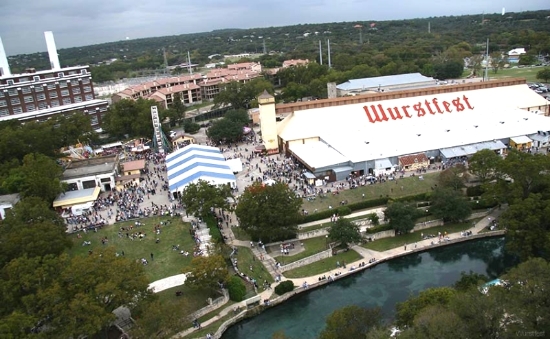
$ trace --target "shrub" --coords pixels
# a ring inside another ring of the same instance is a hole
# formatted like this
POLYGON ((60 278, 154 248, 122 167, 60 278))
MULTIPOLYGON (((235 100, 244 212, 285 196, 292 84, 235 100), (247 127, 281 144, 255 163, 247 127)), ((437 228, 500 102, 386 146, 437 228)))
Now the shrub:
POLYGON ((218 228, 216 218, 212 215, 208 215, 204 220, 210 230, 210 233, 212 241, 216 243, 223 243, 223 238, 220 229, 218 228))
POLYGON ((200 129, 200 125, 196 123, 194 123, 188 120, 186 120, 184 124, 184 129, 186 133, 192 134, 197 133, 200 129))
POLYGON ((231 276, 233 277, 230 277, 227 283, 227 287, 229 295, 229 298, 233 301, 239 302, 243 300, 244 300, 246 293, 246 287, 244 283, 241 278, 236 276, 231 276))
POLYGON ((294 290, 294 285, 293 281, 289 280, 287 280, 280 283, 280 284, 276 286, 274 290, 276 294, 281 295, 294 290))
POLYGON ((390 230, 392 229, 390 225, 388 224, 383 224, 385 225, 374 226, 376 227, 367 228, 366 233, 368 234, 372 234, 384 231, 390 230))
POLYGON ((345 207, 339 207, 337 210, 337 212, 339 216, 343 216, 351 214, 351 209, 349 207, 343 206, 345 207))

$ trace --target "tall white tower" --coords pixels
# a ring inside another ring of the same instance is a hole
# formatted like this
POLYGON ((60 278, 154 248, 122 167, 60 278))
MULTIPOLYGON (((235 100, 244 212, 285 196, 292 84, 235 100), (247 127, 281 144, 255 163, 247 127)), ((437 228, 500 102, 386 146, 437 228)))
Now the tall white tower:
POLYGON ((265 147, 268 152, 278 153, 278 141, 276 121, 275 98, 266 91, 265 91, 258 97, 260 124, 261 131, 263 143, 265 147))
POLYGON ((0 39, 0 77, 3 76, 10 76, 11 74, 8 61, 7 56, 5 52, 1 38, 0 39))
POLYGON ((49 57, 51 68, 53 70, 57 70, 61 69, 57 51, 53 33, 52 31, 45 31, 44 34, 47 46, 47 49, 49 57))

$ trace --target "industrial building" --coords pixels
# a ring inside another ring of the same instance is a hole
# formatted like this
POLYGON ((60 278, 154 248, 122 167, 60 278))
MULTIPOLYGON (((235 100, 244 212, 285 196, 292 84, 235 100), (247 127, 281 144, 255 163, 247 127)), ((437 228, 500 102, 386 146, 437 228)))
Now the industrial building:
POLYGON ((550 119, 548 115, 548 101, 528 88, 523 79, 502 80, 449 86, 441 86, 412 90, 370 94, 352 97, 320 100, 309 103, 275 105, 273 98, 267 92, 259 96, 261 126, 264 145, 269 153, 281 153, 294 156, 317 177, 329 180, 341 180, 350 175, 379 175, 397 170, 412 170, 437 159, 444 161, 471 156, 480 149, 490 149, 502 154, 512 147, 525 150, 533 145, 529 140, 542 139, 550 133, 550 119), (282 122, 275 122, 278 114, 289 114, 282 122))
POLYGON ((108 101, 96 99, 94 92, 89 66, 61 67, 58 56, 52 32, 45 32, 45 36, 51 69, 39 71, 28 69, 23 74, 12 74, 3 45, 0 38, 0 121, 16 119, 22 121, 35 120, 42 121, 59 114, 71 114, 75 112, 81 112, 90 116, 92 128, 99 128, 103 117, 107 113, 108 101))

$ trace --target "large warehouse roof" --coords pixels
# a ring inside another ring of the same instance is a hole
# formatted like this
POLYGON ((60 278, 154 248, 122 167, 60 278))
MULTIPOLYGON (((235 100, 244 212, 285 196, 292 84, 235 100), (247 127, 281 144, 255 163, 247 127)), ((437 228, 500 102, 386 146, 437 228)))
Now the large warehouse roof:
POLYGON ((224 157, 218 148, 192 144, 167 155, 166 160, 169 188, 170 192, 182 191, 187 185, 203 180, 216 185, 225 184, 235 185, 236 181, 235 175, 229 166, 226 162, 224 157))
POLYGON ((540 130, 550 131, 550 119, 520 108, 547 106, 547 101, 524 85, 511 86, 406 98, 359 104, 321 108, 294 112, 279 125, 279 136, 285 141, 289 141, 291 151, 304 162, 315 168, 339 164, 345 159, 353 163, 457 146, 467 145, 535 133, 540 130), (319 137, 318 145, 291 141, 319 137), (320 155, 322 149, 327 151, 320 155))
POLYGON ((435 80, 433 78, 424 76, 419 73, 411 73, 407 74, 393 75, 386 76, 374 77, 358 79, 353 79, 343 83, 337 85, 336 88, 342 90, 350 91, 355 90, 363 90, 373 88, 393 86, 406 85, 410 84, 427 82, 431 82, 435 85, 435 80))

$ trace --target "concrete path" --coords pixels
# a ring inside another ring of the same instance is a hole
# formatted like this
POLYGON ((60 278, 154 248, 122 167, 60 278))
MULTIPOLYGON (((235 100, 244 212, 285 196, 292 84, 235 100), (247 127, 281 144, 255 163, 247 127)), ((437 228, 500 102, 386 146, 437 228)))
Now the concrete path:
POLYGON ((151 288, 154 293, 156 293, 178 286, 183 285, 186 279, 186 275, 184 274, 180 274, 178 275, 172 276, 159 280, 156 281, 148 285, 150 290, 151 288))
MULTIPOLYGON (((377 213, 378 215, 382 214, 386 207, 380 207, 376 208, 363 210, 358 211, 345 216, 343 217, 346 218, 353 218, 361 216, 365 216, 372 213, 377 213)), ((321 224, 330 224, 331 221, 329 217, 325 219, 319 220, 301 224, 299 225, 299 229, 303 229, 309 227, 315 226, 321 224)))

